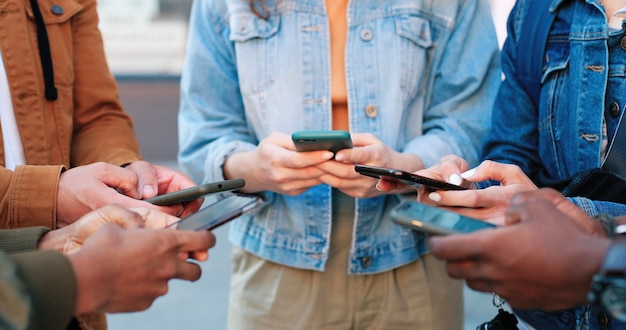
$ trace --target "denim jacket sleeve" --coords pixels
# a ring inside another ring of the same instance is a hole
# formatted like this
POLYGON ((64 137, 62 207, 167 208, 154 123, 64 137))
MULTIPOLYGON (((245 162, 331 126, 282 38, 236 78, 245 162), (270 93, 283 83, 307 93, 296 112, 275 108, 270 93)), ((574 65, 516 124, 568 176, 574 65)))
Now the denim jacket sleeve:
POLYGON ((515 66, 517 52, 518 32, 521 27, 525 1, 521 0, 517 2, 510 13, 507 25, 507 37, 501 53, 502 67, 504 78, 497 95, 492 116, 492 128, 483 151, 483 158, 504 163, 516 164, 527 174, 542 167, 538 160, 538 130, 537 107, 529 96, 523 89, 517 77, 515 66))
POLYGON ((212 6, 220 6, 221 2, 205 1, 195 1, 193 5, 188 44, 194 46, 187 49, 186 62, 181 81, 181 101, 179 115, 179 151, 178 159, 181 167, 196 183, 223 180, 222 166, 226 158, 235 151, 253 150, 258 142, 249 135, 238 79, 234 49, 229 37, 228 22, 221 16, 214 15, 213 12, 224 12, 226 8, 219 8, 214 11, 212 6), (201 88, 207 86, 219 86, 219 88, 201 88), (184 71, 193 71, 195 74, 185 74, 184 71), (228 130, 231 134, 221 134, 228 130))
POLYGON ((475 165, 480 161, 480 154, 491 124, 491 115, 494 99, 500 83, 500 61, 496 35, 490 16, 487 1, 467 1, 459 11, 459 16, 445 45, 439 45, 437 52, 439 60, 434 66, 431 91, 425 93, 431 98, 426 107, 424 115, 423 135, 414 139, 406 145, 404 151, 418 154, 422 159, 426 167, 437 164, 442 156, 452 153, 465 158, 470 164, 475 165))

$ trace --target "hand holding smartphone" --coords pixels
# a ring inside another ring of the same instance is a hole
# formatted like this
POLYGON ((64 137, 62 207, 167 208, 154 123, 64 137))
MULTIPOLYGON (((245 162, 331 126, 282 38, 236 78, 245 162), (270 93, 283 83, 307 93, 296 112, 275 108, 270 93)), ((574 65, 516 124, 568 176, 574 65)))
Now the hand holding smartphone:
POLYGON ((234 190, 239 189, 245 186, 245 180, 240 178, 204 184, 170 193, 156 196, 145 200, 146 201, 159 206, 167 206, 187 202, 209 194, 234 190))
POLYGON ((391 214, 392 220, 396 223, 428 234, 439 235, 466 233, 484 229, 497 228, 496 225, 481 220, 468 217, 446 210, 413 201, 404 201, 393 208, 391 214))
POLYGON ((328 150, 335 153, 343 149, 352 148, 353 146, 349 132, 340 130, 321 130, 317 131, 304 131, 294 132, 292 135, 292 140, 295 146, 297 152, 301 152, 321 150, 328 150))
POLYGON ((357 164, 355 167, 355 171, 363 175, 378 178, 384 177, 392 180, 401 181, 406 184, 418 188, 423 186, 431 190, 466 190, 467 188, 449 183, 441 180, 437 180, 411 173, 401 170, 357 164))
POLYGON ((191 230, 196 231, 207 230, 211 231, 236 218, 244 214, 251 212, 262 205, 262 200, 258 197, 249 195, 237 194, 232 194, 227 197, 207 206, 169 226, 182 230, 191 230))

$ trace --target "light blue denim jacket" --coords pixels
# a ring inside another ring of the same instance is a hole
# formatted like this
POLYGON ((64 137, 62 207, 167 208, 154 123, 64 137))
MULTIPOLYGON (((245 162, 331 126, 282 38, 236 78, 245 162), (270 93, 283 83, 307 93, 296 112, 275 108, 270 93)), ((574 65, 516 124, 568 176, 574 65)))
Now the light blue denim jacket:
MULTIPOLYGON (((612 137, 619 118, 610 115, 610 105, 616 103, 623 113, 626 102, 626 57, 619 43, 625 32, 609 33, 604 10, 597 0, 552 0, 551 10, 558 9, 557 18, 550 33, 546 47, 539 107, 537 108, 521 88, 515 72, 518 42, 529 0, 519 0, 511 13, 508 28, 508 37, 502 51, 502 69, 506 78, 502 84, 494 108, 492 130, 485 148, 484 158, 519 165, 523 171, 533 177, 542 172, 543 176, 553 180, 567 179, 579 171, 600 167, 601 163, 602 119, 606 118, 608 137, 612 137)), ((591 215, 603 213, 614 215, 626 215, 626 205, 614 203, 594 201, 584 198, 571 198, 575 203, 591 215)))
MULTIPOLYGON (((453 153, 462 156, 476 165, 490 123, 493 100, 500 82, 499 53, 489 7, 486 0, 400 0, 386 1, 360 0, 349 3, 345 69, 347 82, 350 132, 370 132, 390 147, 402 152, 419 155, 427 167, 436 164, 442 156, 453 153)), ((179 164, 197 183, 223 180, 222 166, 226 158, 234 152, 250 150, 272 132, 292 133, 299 130, 331 130, 330 46, 328 22, 324 0, 294 0, 266 1, 271 13, 269 20, 260 19, 250 11, 247 0, 196 0, 192 9, 185 68, 182 76, 179 121, 180 146, 179 164)), ((323 270, 328 255, 331 225, 331 186, 319 185, 295 197, 264 191, 265 206, 257 213, 239 218, 231 225, 230 238, 235 245, 270 261, 298 268, 323 270)), ((426 251, 424 237, 393 223, 387 214, 400 198, 396 195, 356 200, 354 233, 348 272, 359 274, 382 272, 416 260, 426 251)))

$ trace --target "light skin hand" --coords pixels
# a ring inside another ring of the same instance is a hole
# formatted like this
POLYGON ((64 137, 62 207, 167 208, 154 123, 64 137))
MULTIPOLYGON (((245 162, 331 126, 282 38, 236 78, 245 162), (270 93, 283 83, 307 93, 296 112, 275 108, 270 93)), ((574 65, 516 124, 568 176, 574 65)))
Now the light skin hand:
MULTIPOLYGON (((159 165, 155 165, 145 161, 136 161, 125 168, 134 172, 137 177, 137 191, 141 193, 141 199, 145 199, 164 194, 169 193, 196 186, 196 183, 188 176, 180 172, 159 165)), ((204 200, 203 197, 183 204, 174 205, 166 207, 160 210, 179 217, 184 217, 197 211, 201 206, 204 200)))
POLYGON ((341 150, 335 155, 335 160, 327 161, 316 166, 324 172, 320 177, 320 181, 338 189, 348 195, 353 197, 362 198, 378 196, 384 194, 380 190, 376 189, 377 179, 359 174, 353 169, 356 163, 367 165, 400 169, 407 171, 414 171, 423 167, 423 163, 419 157, 413 154, 403 153, 398 152, 390 148, 372 134, 366 133, 352 133, 351 137, 353 141, 354 148, 341 150))
POLYGON ((319 178, 324 172, 315 166, 334 157, 331 151, 296 152, 290 136, 282 133, 272 133, 260 142, 254 150, 247 152, 238 152, 228 157, 223 167, 225 178, 242 178, 246 179, 246 185, 241 191, 245 193, 255 193, 263 191, 271 191, 286 195, 293 196, 300 194, 310 188, 322 183, 319 178))
MULTIPOLYGON (((592 276, 598 271, 610 241, 587 234, 578 224, 578 221, 559 211, 552 201, 543 199, 544 195, 535 193, 534 198, 529 195, 513 203, 507 212, 507 222, 512 224, 498 229, 484 230, 468 234, 442 236, 429 238, 429 247, 435 256, 446 261, 448 272, 452 277, 466 279, 468 286, 476 290, 487 292, 495 292, 516 308, 536 308, 550 310, 564 309, 585 302, 592 276)), ((549 194, 548 199, 555 197, 549 194)))
POLYGON ((107 224, 85 241, 83 247, 78 251, 67 256, 76 275, 77 295, 75 314, 80 315, 96 311, 113 313, 138 311, 147 309, 155 299, 167 292, 169 280, 175 278, 191 281, 197 280, 201 274, 200 267, 186 258, 190 255, 200 262, 208 259, 208 249, 215 245, 215 236, 209 231, 196 232, 177 230, 151 229, 138 229, 126 230, 112 224, 107 224))
MULTIPOLYGON (((137 167, 125 168, 101 162, 70 169, 62 173, 59 180, 59 185, 57 193, 57 228, 61 228, 72 223, 85 214, 91 211, 110 204, 117 204, 127 207, 137 207, 150 208, 174 215, 184 216, 194 212, 201 206, 202 200, 197 200, 184 205, 158 206, 139 200, 143 197, 138 189, 139 185, 139 178, 137 174, 137 167)), ((193 186, 196 186, 189 178, 175 171, 162 167, 153 165, 159 185, 159 192, 163 193, 193 186)))
MULTIPOLYGON (((525 191, 536 191, 538 188, 521 170, 518 166, 498 163, 491 161, 485 161, 477 167, 473 169, 462 173, 461 177, 466 180, 473 183, 489 180, 495 180, 500 182, 501 186, 492 186, 482 189, 459 191, 440 191, 419 194, 418 201, 432 204, 471 217, 481 219, 488 219, 502 216, 505 212, 512 197, 517 193, 525 191)), ((424 173, 418 172, 421 176, 424 173)))
POLYGON ((118 205, 112 204, 88 213, 75 222, 60 229, 50 231, 43 236, 38 243, 38 249, 49 249, 56 250, 64 254, 68 254, 77 251, 82 245, 87 238, 93 234, 105 224, 109 223, 114 224, 126 229, 147 228, 163 228, 170 224, 180 220, 178 218, 162 212, 146 208, 141 208, 127 209, 118 205))

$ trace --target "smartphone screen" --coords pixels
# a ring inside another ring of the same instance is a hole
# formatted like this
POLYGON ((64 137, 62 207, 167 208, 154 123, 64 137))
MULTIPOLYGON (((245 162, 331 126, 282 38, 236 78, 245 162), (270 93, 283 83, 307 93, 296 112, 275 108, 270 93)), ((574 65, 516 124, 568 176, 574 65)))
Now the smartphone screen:
POLYGON ((145 200, 146 201, 156 205, 164 206, 177 204, 187 202, 209 194, 234 190, 239 189, 245 186, 245 180, 240 178, 208 183, 170 193, 153 197, 145 200))
POLYGON ((169 226, 171 227, 175 226, 177 229, 186 230, 192 230, 196 231, 207 230, 211 231, 232 220, 259 207, 263 203, 259 197, 239 194, 233 194, 205 207, 169 226))
POLYGON ((444 181, 433 179, 408 172, 395 169, 364 165, 357 164, 355 167, 355 171, 363 175, 378 178, 384 177, 393 180, 398 180, 408 185, 418 188, 423 186, 431 190, 466 190, 467 188, 449 183, 444 181))
POLYGON ((296 151, 301 152, 321 150, 328 150, 335 153, 343 149, 352 148, 353 146, 349 132, 340 130, 323 130, 319 131, 301 131, 292 133, 292 138, 296 151))
POLYGON ((468 217, 446 210, 413 201, 404 201, 392 209, 391 216, 393 221, 401 225, 430 234, 440 235, 462 233, 467 233, 483 229, 496 228, 497 226, 488 222, 468 217))

